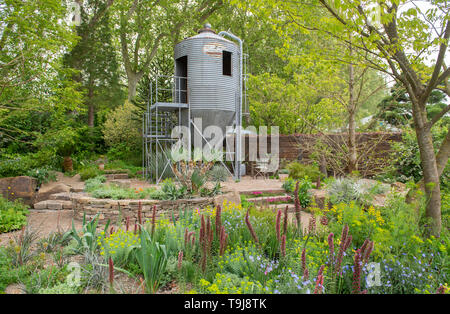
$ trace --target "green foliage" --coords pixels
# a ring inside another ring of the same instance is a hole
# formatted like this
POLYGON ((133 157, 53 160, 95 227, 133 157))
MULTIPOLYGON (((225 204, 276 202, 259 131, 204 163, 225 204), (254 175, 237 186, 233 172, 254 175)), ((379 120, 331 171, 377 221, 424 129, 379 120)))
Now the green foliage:
POLYGON ((308 133, 314 133, 317 129, 321 130, 325 130, 331 127, 337 120, 338 115, 335 113, 339 109, 333 101, 321 97, 311 89, 302 84, 302 79, 299 75, 290 81, 268 73, 257 76, 250 76, 248 84, 249 92, 248 96, 250 105, 250 118, 253 124, 257 129, 261 126, 279 126, 279 134, 308 133), (304 120, 297 117, 304 116, 304 120), (311 128, 312 124, 317 128, 311 128))
POLYGON ((140 125, 136 120, 137 108, 130 102, 126 101, 123 105, 117 108, 108 115, 104 125, 103 131, 106 144, 110 147, 115 147, 118 145, 126 143, 126 145, 138 150, 141 146, 141 141, 139 129, 140 125))
MULTIPOLYGON (((389 125, 399 127, 412 126, 413 123, 412 118, 412 105, 409 96, 404 88, 403 88, 397 83, 391 90, 391 95, 384 98, 378 105, 378 112, 375 116, 375 119, 388 123, 389 125)), ((435 114, 440 112, 446 105, 444 101, 445 99, 445 94, 438 90, 433 90, 429 98, 427 104, 427 111, 428 119, 432 119, 435 114)))
POLYGON ((208 178, 213 181, 219 181, 224 182, 228 179, 229 175, 229 173, 227 169, 225 169, 223 165, 221 165, 215 164, 208 172, 208 178))
POLYGON ((11 177, 23 175, 27 173, 32 169, 37 166, 36 161, 31 154, 25 155, 21 155, 13 154, 15 155, 2 154, 2 157, 0 157, 0 177, 11 177))
MULTIPOLYGON (((86 215, 84 212, 82 223, 82 228, 80 233, 76 230, 73 220, 72 223, 72 229, 67 232, 62 239, 74 239, 76 242, 76 246, 75 251, 82 253, 87 251, 90 252, 96 252, 99 247, 98 239, 100 235, 99 234, 97 228, 99 222, 98 219, 99 214, 95 215, 90 221, 86 221, 86 215)), ((106 232, 110 222, 108 221, 104 227, 103 232, 106 232)))
POLYGON ((239 294, 243 293, 256 294, 270 293, 269 289, 265 289, 261 283, 257 281, 251 279, 247 276, 243 278, 239 276, 235 275, 231 273, 217 273, 214 278, 215 279, 211 282, 201 278, 200 282, 201 292, 208 294, 239 294))
POLYGON ((299 180, 304 178, 307 177, 311 179, 311 180, 315 182, 320 177, 322 180, 325 176, 324 174, 320 172, 319 168, 315 165, 310 165, 304 164, 297 162, 293 162, 289 164, 288 163, 287 168, 289 172, 289 178, 291 178, 295 180, 299 180))
POLYGON ((179 189, 171 179, 167 179, 161 183, 161 189, 157 189, 153 187, 143 189, 129 188, 123 188, 114 184, 104 184, 107 179, 103 176, 98 176, 85 181, 85 191, 89 193, 96 198, 121 200, 119 199, 146 199, 169 200, 176 200, 187 196, 186 188, 181 186, 179 189))
POLYGON ((187 193, 187 189, 185 186, 179 187, 176 186, 172 179, 168 178, 162 182, 161 186, 161 190, 164 194, 165 199, 171 200, 175 200, 181 198, 183 198, 187 193))
POLYGON ((65 120, 66 111, 79 109, 81 94, 76 89, 77 83, 69 79, 70 70, 61 68, 61 52, 72 47, 77 38, 65 21, 66 13, 65 3, 50 0, 38 1, 9 1, 1 0, 0 4, 1 8, 0 17, 2 24, 2 38, 0 42, 0 61, 4 66, 0 70, 0 85, 2 92, 0 96, 0 123, 6 139, 1 141, 0 147, 12 145, 11 152, 25 152, 36 151, 33 142, 36 138, 48 130, 50 123, 54 126, 56 121, 65 120))
POLYGON ((27 220, 26 216, 29 212, 28 211, 28 207, 24 205, 19 201, 17 200, 13 202, 7 200, 0 195, 0 233, 10 232, 11 231, 20 229, 26 225, 27 220))
POLYGON ((134 164, 129 164, 128 161, 120 160, 111 160, 113 161, 108 161, 105 165, 105 170, 113 170, 123 172, 127 172, 130 178, 131 177, 139 177, 138 172, 143 170, 142 169, 142 165, 138 166, 132 165, 134 164))
POLYGON ((85 182, 85 191, 87 192, 91 192, 101 187, 106 181, 106 177, 102 175, 92 178, 88 179, 85 182))
MULTIPOLYGON (((25 278, 21 280, 25 287, 25 292, 31 294, 35 294, 43 292, 51 293, 48 291, 63 291, 66 289, 61 286, 65 281, 69 273, 66 266, 61 268, 55 267, 51 267, 37 271, 30 276, 25 278)), ((75 293, 74 289, 72 293, 75 293)))
MULTIPOLYGON (((304 178, 299 181, 298 192, 298 197, 300 204, 303 208, 307 208, 311 202, 312 198, 312 197, 309 191, 313 187, 311 182, 308 176, 305 176, 304 178)), ((295 189, 294 192, 295 194, 295 189)))
POLYGON ((71 285, 70 286, 67 282, 63 282, 63 283, 58 284, 51 287, 39 289, 38 293, 41 294, 75 294, 79 291, 78 290, 75 286, 71 285))
POLYGON ((299 182, 298 196, 300 204, 303 208, 307 208, 310 203, 312 198, 310 193, 309 190, 313 188, 312 182, 310 180, 307 174, 299 181, 289 177, 284 182, 282 186, 286 193, 293 194, 295 193, 296 183, 299 182))
POLYGON ((11 264, 16 267, 19 266, 24 265, 35 257, 36 252, 32 249, 38 237, 38 231, 33 230, 29 227, 23 227, 21 233, 17 236, 15 236, 13 241, 11 241, 7 247, 7 251, 11 260, 11 264))
POLYGON ((349 177, 347 178, 336 178, 334 181, 327 185, 327 189, 330 201, 334 204, 345 203, 349 203, 354 201, 362 204, 372 199, 373 194, 374 195, 386 190, 378 185, 372 186, 360 179, 353 177, 349 177))
POLYGON ((136 259, 143 273, 147 290, 152 293, 154 293, 158 290, 162 276, 166 268, 168 256, 167 255, 166 247, 153 240, 149 233, 143 228, 140 233, 140 242, 141 246, 134 251, 136 259))
POLYGON ((79 171, 80 179, 84 181, 91 179, 92 179, 101 175, 104 173, 103 171, 99 169, 97 165, 90 165, 88 166, 83 168, 79 171))
POLYGON ((108 235, 102 234, 104 237, 98 240, 100 247, 100 255, 103 256, 107 261, 111 257, 113 261, 115 266, 121 267, 125 266, 132 260, 131 257, 132 252, 135 248, 139 247, 140 241, 139 236, 130 231, 126 231, 119 229, 108 235))
POLYGON ((47 183, 51 181, 56 181, 56 173, 48 167, 41 167, 43 168, 38 168, 32 169, 27 172, 27 175, 36 178, 38 187, 44 183, 47 183))
MULTIPOLYGON (((393 144, 394 152, 394 165, 386 175, 391 177, 395 181, 405 182, 412 181, 417 182, 423 178, 423 173, 418 145, 417 143, 415 131, 412 129, 405 129, 402 138, 402 142, 395 143, 393 144)), ((436 124, 432 129, 432 135, 436 154, 448 131, 448 125, 444 124, 436 124)), ((445 188, 450 180, 450 163, 448 162, 440 178, 442 187, 445 188)))

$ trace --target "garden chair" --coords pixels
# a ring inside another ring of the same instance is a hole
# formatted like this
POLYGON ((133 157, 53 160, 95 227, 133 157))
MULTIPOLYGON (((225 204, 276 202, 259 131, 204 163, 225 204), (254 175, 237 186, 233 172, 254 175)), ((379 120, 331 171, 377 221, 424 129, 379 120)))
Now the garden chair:
POLYGON ((278 168, 278 156, 276 155, 268 155, 265 157, 259 158, 255 163, 255 173, 254 178, 257 178, 258 175, 261 175, 265 180, 271 174, 277 173, 276 172, 278 168))

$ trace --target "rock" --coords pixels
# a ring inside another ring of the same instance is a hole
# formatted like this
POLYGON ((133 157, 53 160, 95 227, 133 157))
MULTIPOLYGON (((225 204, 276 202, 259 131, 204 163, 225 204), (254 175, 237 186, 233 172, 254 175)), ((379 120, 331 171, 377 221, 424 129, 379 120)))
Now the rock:
POLYGON ((234 191, 219 195, 218 195, 214 197, 214 206, 218 206, 218 205, 222 206, 225 199, 227 202, 228 203, 233 203, 237 205, 239 205, 241 204, 241 200, 240 195, 237 191, 234 191))
POLYGON ((71 193, 63 192, 62 193, 58 193, 50 195, 49 199, 53 200, 57 200, 70 201, 71 199, 71 193))
POLYGON ((11 200, 21 199, 22 202, 27 205, 32 205, 35 201, 36 195, 37 181, 35 178, 27 176, 19 176, 17 177, 9 177, 0 179, 0 191, 4 198, 11 200))
POLYGON ((33 205, 34 209, 39 210, 47 209, 47 201, 42 201, 37 203, 36 203, 33 205))
POLYGON ((62 201, 48 200, 47 203, 47 208, 50 210, 61 210, 63 207, 62 201))
POLYGON ((69 193, 71 190, 70 186, 67 185, 63 183, 57 182, 49 182, 51 183, 43 184, 41 187, 38 192, 36 196, 36 202, 40 202, 45 200, 49 200, 51 195, 55 194, 64 193, 69 193))
POLYGON ((128 179, 129 177, 127 173, 122 173, 118 174, 114 174, 114 180, 128 179))
POLYGON ((5 294, 26 294, 26 287, 22 284, 12 284, 8 286, 7 286, 5 290, 5 294))
POLYGON ((65 209, 71 209, 73 208, 73 204, 72 201, 60 201, 62 205, 62 208, 65 209))

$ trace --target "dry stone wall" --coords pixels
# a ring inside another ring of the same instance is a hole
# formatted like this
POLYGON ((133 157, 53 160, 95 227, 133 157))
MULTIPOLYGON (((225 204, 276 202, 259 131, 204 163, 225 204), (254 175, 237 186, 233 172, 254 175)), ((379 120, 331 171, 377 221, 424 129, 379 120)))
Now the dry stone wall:
POLYGON ((108 219, 115 222, 120 219, 124 220, 128 216, 132 222, 138 219, 138 210, 141 206, 142 218, 147 219, 152 217, 153 207, 156 206, 156 216, 158 217, 162 214, 171 218, 173 211, 176 216, 179 210, 189 209, 204 208, 208 206, 215 206, 221 204, 226 199, 231 202, 240 203, 240 198, 238 193, 231 192, 214 197, 173 200, 124 200, 100 199, 94 198, 85 193, 59 193, 51 195, 51 199, 34 204, 34 210, 73 210, 74 219, 81 220, 85 214, 87 219, 92 219, 97 213, 101 223, 105 223, 108 219))

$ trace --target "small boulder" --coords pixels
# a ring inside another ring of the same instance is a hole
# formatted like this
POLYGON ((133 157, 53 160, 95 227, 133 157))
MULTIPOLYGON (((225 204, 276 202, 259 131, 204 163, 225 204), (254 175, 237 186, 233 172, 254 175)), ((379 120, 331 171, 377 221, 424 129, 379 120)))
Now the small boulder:
POLYGON ((32 205, 35 201, 37 184, 37 180, 35 178, 27 176, 19 176, 17 177, 9 177, 0 179, 0 192, 5 199, 12 200, 21 199, 22 202, 27 205, 32 205))
POLYGON ((57 182, 49 182, 51 183, 44 184, 42 185, 37 194, 36 198, 36 202, 40 202, 45 200, 49 200, 51 195, 59 193, 69 193, 71 190, 70 186, 67 185, 63 183, 57 182))

